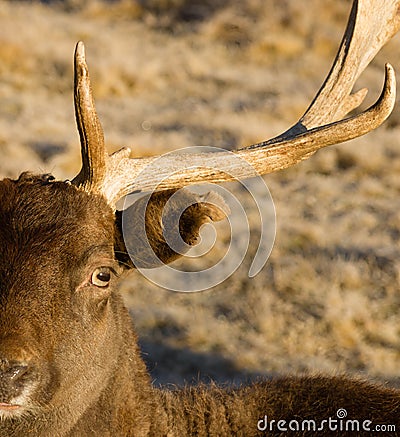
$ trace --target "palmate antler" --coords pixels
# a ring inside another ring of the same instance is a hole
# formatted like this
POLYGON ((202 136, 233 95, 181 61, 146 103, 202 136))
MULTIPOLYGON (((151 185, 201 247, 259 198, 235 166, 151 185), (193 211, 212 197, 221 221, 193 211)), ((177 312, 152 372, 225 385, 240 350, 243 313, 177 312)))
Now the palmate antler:
POLYGON ((88 192, 103 194, 112 208, 120 198, 133 191, 162 190, 180 188, 187 185, 205 182, 220 182, 251 177, 257 174, 265 174, 289 167, 309 157, 320 148, 352 139, 365 134, 381 125, 390 114, 395 104, 395 75, 392 67, 386 63, 383 91, 375 104, 360 114, 346 119, 342 118, 361 104, 366 94, 367 89, 351 94, 355 81, 381 48, 400 29, 400 0, 354 0, 346 31, 331 71, 309 108, 296 124, 284 133, 272 139, 232 152, 224 151, 204 153, 176 154, 146 158, 129 158, 130 149, 124 148, 108 157, 105 146, 103 131, 94 106, 83 43, 78 41, 75 53, 75 111, 81 141, 82 169, 72 182, 88 192))

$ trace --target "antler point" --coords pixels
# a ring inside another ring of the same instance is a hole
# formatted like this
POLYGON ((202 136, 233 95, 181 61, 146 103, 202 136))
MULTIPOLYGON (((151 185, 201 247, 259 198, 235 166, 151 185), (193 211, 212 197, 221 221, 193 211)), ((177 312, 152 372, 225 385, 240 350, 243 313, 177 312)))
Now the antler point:
POLYGON ((77 56, 84 59, 85 57, 85 47, 83 42, 82 41, 78 41, 76 45, 76 56, 77 56))

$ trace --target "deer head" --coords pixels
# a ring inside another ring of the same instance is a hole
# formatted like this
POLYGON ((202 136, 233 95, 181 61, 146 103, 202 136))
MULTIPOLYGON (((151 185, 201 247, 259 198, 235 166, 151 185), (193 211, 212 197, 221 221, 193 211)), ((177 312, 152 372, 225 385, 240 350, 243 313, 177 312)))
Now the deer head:
POLYGON ((277 137, 236 151, 237 160, 225 152, 179 155, 160 160, 156 157, 130 159, 130 149, 125 148, 109 156, 106 151, 102 128, 94 106, 83 42, 77 44, 75 54, 75 111, 81 143, 82 169, 72 181, 57 181, 50 175, 35 176, 25 172, 16 180, 4 179, 0 184, 0 417, 0 435, 19 435, 36 428, 36 435, 52 435, 56 428, 62 436, 78 423, 84 412, 101 398, 104 410, 110 401, 117 398, 123 372, 137 386, 127 396, 135 401, 139 412, 146 418, 148 376, 140 359, 135 337, 130 327, 129 317, 117 292, 118 278, 127 267, 170 262, 180 255, 165 242, 163 228, 169 220, 178 220, 181 238, 188 246, 195 243, 200 226, 206 221, 223 219, 227 211, 221 199, 198 196, 184 189, 163 217, 164 206, 177 190, 188 185, 206 181, 221 182, 281 170, 309 157, 320 148, 352 139, 377 128, 391 113, 395 100, 395 76, 391 65, 386 65, 383 91, 377 102, 370 108, 356 116, 342 118, 362 102, 367 91, 351 92, 357 78, 386 41, 390 39, 400 26, 399 0, 355 0, 347 29, 331 72, 306 113, 293 127, 277 137), (116 202, 131 191, 153 191, 149 197, 129 209, 133 233, 142 219, 151 249, 138 247, 133 257, 127 255, 121 228, 121 213, 116 211, 116 202), (175 213, 189 201, 190 205, 178 219, 175 213), (156 170, 150 173, 145 170, 149 166, 156 170), (240 166, 244 161, 251 165, 240 166))

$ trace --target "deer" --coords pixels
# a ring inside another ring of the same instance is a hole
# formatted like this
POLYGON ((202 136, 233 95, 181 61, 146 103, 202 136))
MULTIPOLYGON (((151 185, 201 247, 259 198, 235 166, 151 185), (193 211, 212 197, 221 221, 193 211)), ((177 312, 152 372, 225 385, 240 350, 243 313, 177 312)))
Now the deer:
POLYGON ((83 42, 77 42, 74 58, 74 106, 81 146, 82 168, 72 180, 56 180, 53 175, 24 172, 16 179, 2 179, 0 186, 0 436, 178 436, 277 435, 284 431, 305 435, 313 430, 324 436, 353 429, 359 436, 389 426, 393 435, 400 430, 400 390, 383 385, 345 376, 286 375, 258 380, 249 385, 221 387, 213 383, 168 389, 154 387, 141 355, 132 322, 118 289, 121 276, 132 268, 171 262, 183 254, 169 245, 162 231, 165 223, 177 226, 183 242, 189 247, 197 242, 200 227, 206 222, 224 219, 227 212, 221 199, 192 193, 185 187, 204 181, 221 182, 275 172, 308 158, 321 148, 353 139, 376 129, 388 118, 394 107, 396 82, 393 67, 386 63, 383 89, 376 103, 357 115, 346 116, 360 105, 366 94, 365 89, 352 93, 354 83, 379 50, 400 29, 400 0, 354 0, 342 42, 330 73, 306 112, 292 128, 274 138, 237 150, 234 155, 224 152, 171 155, 159 162, 158 157, 130 158, 130 149, 124 148, 108 156, 103 131, 95 109, 83 42), (136 249, 129 252, 122 230, 122 213, 116 209, 117 200, 134 191, 151 194, 125 210, 134 235, 144 226, 148 246, 140 236, 136 249), (190 204, 178 218, 175 213, 189 200, 190 204), (166 218, 163 213, 164 207, 171 200, 166 218), (144 218, 137 214, 144 210, 144 218))

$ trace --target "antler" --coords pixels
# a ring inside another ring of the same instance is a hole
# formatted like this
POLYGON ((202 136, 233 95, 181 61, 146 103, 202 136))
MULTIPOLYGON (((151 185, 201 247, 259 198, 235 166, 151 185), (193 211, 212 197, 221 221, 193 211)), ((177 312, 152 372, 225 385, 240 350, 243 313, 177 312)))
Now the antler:
POLYGON ((367 89, 351 94, 355 81, 380 49, 400 28, 400 0, 354 0, 346 31, 331 71, 309 108, 296 124, 284 133, 272 139, 232 152, 225 151, 188 154, 169 154, 159 157, 129 159, 130 149, 124 148, 110 156, 106 152, 103 133, 94 105, 82 41, 78 43, 75 52, 75 108, 78 127, 81 140, 82 169, 72 182, 87 191, 102 194, 113 208, 119 198, 133 191, 160 190, 179 188, 187 185, 204 182, 220 182, 250 177, 283 169, 309 157, 320 148, 352 139, 365 134, 381 125, 393 109, 395 101, 395 75, 392 67, 386 63, 383 90, 377 102, 371 107, 357 116, 341 119, 348 113, 360 105, 366 95, 367 89))

